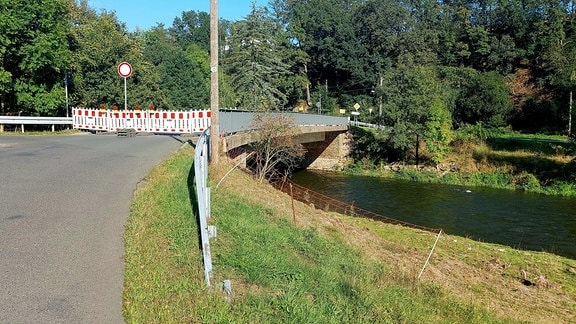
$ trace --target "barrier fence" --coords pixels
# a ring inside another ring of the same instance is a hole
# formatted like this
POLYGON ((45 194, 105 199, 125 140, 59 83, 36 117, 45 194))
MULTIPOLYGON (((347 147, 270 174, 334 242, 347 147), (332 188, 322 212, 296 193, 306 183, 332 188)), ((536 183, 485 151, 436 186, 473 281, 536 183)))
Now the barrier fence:
POLYGON ((311 204, 316 208, 356 217, 362 217, 369 218, 383 222, 421 230, 436 234, 436 239, 420 272, 417 278, 419 280, 428 264, 436 247, 440 237, 443 233, 443 229, 431 228, 414 224, 377 214, 337 200, 313 191, 309 189, 296 184, 285 177, 283 177, 271 182, 273 186, 289 195, 296 200, 311 204))
POLYGON ((211 114, 210 110, 184 111, 152 111, 146 110, 140 111, 136 110, 132 111, 104 110, 77 108, 73 108, 73 128, 86 130, 115 132, 121 129, 131 128, 138 132, 167 133, 200 133, 209 127, 211 114))

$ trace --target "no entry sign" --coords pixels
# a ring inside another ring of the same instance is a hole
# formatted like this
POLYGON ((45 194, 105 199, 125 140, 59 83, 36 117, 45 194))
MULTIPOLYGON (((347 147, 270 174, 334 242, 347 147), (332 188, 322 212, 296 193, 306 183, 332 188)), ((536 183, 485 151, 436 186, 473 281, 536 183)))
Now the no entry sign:
POLYGON ((132 66, 127 62, 123 62, 119 64, 117 70, 119 75, 124 78, 131 76, 132 72, 132 66))

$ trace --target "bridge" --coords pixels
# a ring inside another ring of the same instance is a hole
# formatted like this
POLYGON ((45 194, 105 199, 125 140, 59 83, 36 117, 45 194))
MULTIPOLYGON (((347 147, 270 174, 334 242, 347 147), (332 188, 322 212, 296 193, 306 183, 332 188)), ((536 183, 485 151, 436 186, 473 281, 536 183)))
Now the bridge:
MULTIPOLYGON (((54 132, 54 125, 69 125, 76 129, 97 132, 115 132, 119 134, 127 130, 139 133, 184 134, 199 134, 210 126, 211 118, 211 110, 181 111, 120 110, 92 109, 73 108, 71 117, 36 117, 14 116, 0 116, 0 133, 5 124, 19 125, 23 133, 25 125, 51 125, 54 132)), ((350 122, 348 117, 344 117, 286 112, 272 113, 293 119, 300 131, 295 140, 304 146, 307 152, 304 164, 307 168, 318 169, 332 169, 340 167, 344 164, 349 152, 350 137, 348 131, 350 122)), ((254 137, 253 127, 253 120, 257 113, 244 111, 228 110, 223 110, 218 113, 222 140, 221 152, 230 155, 237 156, 244 146, 252 142, 254 137)))
MULTIPOLYGON (((160 133, 165 134, 199 134, 210 126, 211 118, 211 110, 181 111, 171 111, 129 110, 125 111, 111 110, 83 109, 73 108, 72 121, 73 128, 77 129, 101 132, 117 132, 127 129, 132 129, 136 132, 160 133)), ((344 117, 285 112, 270 113, 280 115, 293 119, 300 131, 296 141, 304 146, 307 152, 304 164, 307 168, 318 169, 332 169, 340 167, 344 164, 349 152, 350 137, 348 131, 350 122, 348 117, 344 117)), ((219 126, 222 139, 221 152, 236 157, 243 152, 242 147, 252 142, 254 137, 253 127, 253 121, 257 113, 253 112, 230 110, 221 110, 219 114, 219 126)))
MULTIPOLYGON (((334 169, 343 167, 350 152, 349 118, 343 117, 309 114, 280 112, 271 114, 281 115, 292 119, 299 129, 299 133, 294 140, 303 145, 306 150, 306 155, 303 163, 305 167, 312 169, 334 169)), ((252 122, 257 114, 253 112, 227 111, 221 111, 219 117, 220 129, 223 134, 220 149, 229 156, 235 158, 240 155, 245 156, 246 152, 242 147, 254 141, 255 133, 251 131, 253 127, 252 122)))

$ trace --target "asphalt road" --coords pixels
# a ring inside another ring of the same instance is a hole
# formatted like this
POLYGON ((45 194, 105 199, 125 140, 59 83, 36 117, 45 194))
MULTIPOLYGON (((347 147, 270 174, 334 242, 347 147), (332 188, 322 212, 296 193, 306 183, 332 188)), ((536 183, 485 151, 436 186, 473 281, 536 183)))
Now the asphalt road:
POLYGON ((140 136, 133 138, 100 135, 42 136, 0 136, 0 323, 124 323, 121 312, 123 284, 123 232, 133 192, 140 180, 146 176, 153 167, 178 149, 183 143, 169 136, 140 136))

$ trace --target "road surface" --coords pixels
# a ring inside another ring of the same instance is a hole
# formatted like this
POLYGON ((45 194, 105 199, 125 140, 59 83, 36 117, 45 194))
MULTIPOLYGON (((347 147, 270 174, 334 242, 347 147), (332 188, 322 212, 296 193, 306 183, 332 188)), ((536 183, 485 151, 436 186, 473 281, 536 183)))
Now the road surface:
POLYGON ((68 136, 0 136, 0 323, 122 323, 123 257, 123 233, 133 192, 138 182, 148 174, 152 167, 174 152, 183 144, 174 138, 166 136, 142 136, 127 138, 105 135, 72 135, 68 136))

